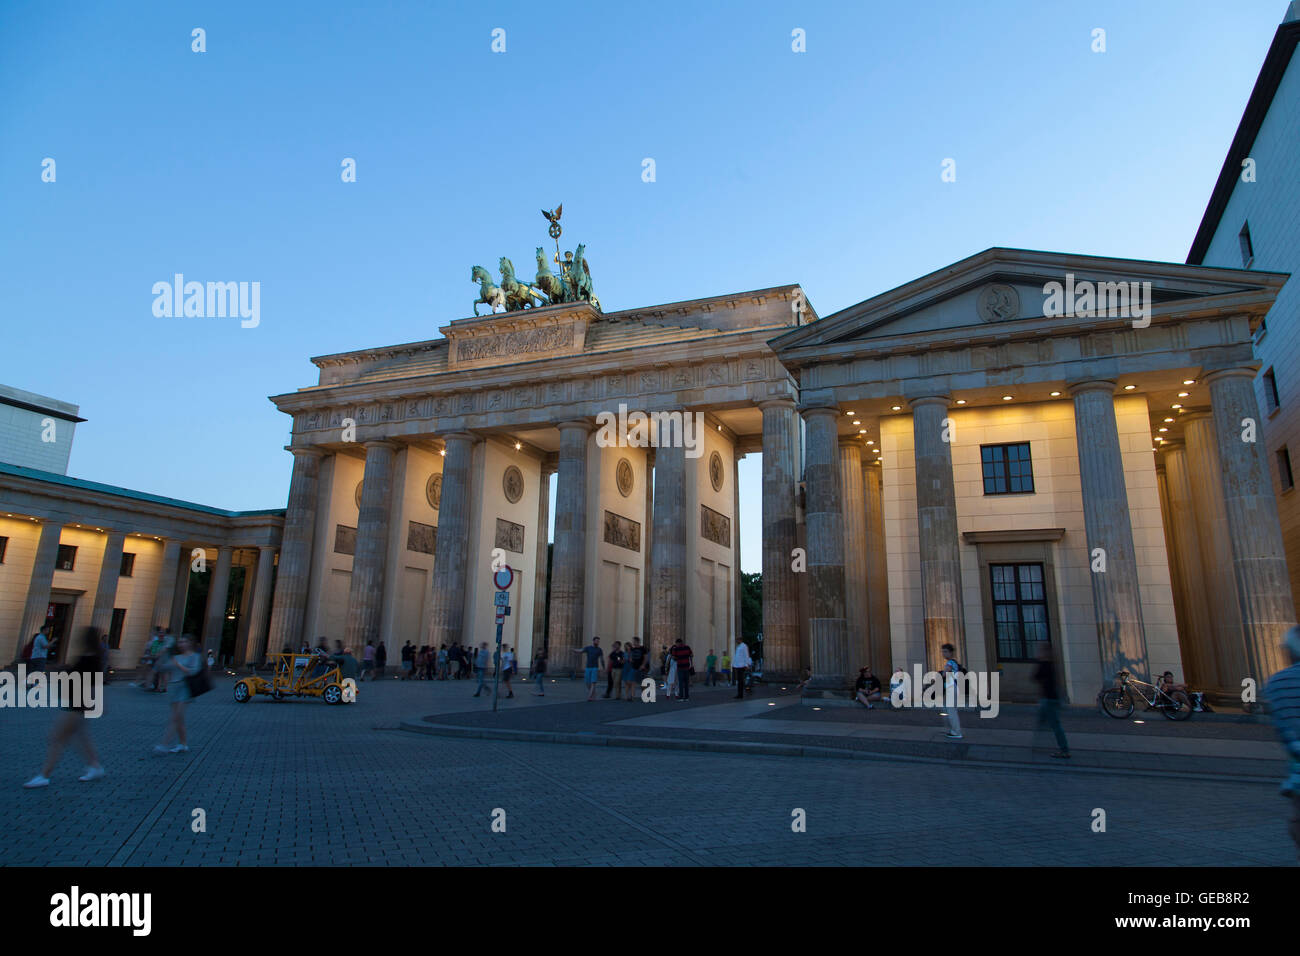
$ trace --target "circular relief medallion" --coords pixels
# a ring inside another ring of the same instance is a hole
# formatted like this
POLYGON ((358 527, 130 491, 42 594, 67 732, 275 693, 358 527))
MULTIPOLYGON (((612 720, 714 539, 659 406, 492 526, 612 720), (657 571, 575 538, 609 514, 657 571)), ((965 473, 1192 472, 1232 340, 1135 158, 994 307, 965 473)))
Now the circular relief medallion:
POLYGON ((629 460, 625 458, 621 458, 616 465, 616 484, 620 494, 624 497, 628 497, 632 492, 634 485, 634 472, 629 460))
POLYGON ((503 489, 506 499, 511 503, 517 503, 523 495, 524 485, 523 475, 518 467, 512 465, 506 469, 503 478, 503 489))
POLYGON ((994 322, 1018 318, 1020 307, 1019 296, 1014 287, 1005 284, 995 283, 985 286, 981 291, 977 300, 977 310, 981 319, 988 322, 994 322))
POLYGON ((358 510, 360 509, 362 500, 363 482, 358 482, 355 489, 354 499, 358 510))
POLYGON ((443 477, 441 474, 435 474, 430 476, 426 484, 426 498, 429 505, 433 510, 439 510, 441 497, 443 477))
POLYGON ((724 468, 722 459, 719 453, 715 451, 710 457, 709 466, 709 474, 713 489, 717 492, 722 490, 724 479, 724 468))

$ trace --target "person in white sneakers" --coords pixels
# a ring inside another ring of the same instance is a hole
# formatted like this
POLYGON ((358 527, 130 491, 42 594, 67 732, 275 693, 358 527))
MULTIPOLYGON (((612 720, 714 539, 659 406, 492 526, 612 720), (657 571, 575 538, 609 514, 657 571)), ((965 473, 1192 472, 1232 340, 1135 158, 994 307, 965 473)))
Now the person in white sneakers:
POLYGON ((947 738, 958 739, 963 738, 958 713, 957 681, 963 669, 955 657, 955 647, 950 644, 945 644, 940 648, 944 658, 942 669, 945 688, 945 709, 948 725, 947 738))
POLYGON ((171 678, 168 685, 168 692, 171 697, 169 721, 161 743, 154 747, 155 753, 176 753, 188 751, 185 717, 186 706, 191 699, 187 678, 200 672, 203 668, 203 659, 197 648, 193 636, 186 634, 180 638, 175 656, 171 657, 168 666, 171 671, 171 678), (177 743, 169 748, 167 745, 174 733, 177 743))
MULTIPOLYGON (((40 773, 24 784, 25 789, 48 787, 52 773, 68 743, 74 739, 83 751, 87 762, 87 771, 78 779, 83 782, 99 779, 105 774, 88 731, 86 713, 92 709, 87 698, 87 694, 84 690, 79 701, 63 701, 61 714, 52 733, 45 762, 40 773)), ((87 691, 95 686, 95 675, 99 675, 102 682, 102 659, 99 640, 93 628, 86 628, 81 640, 80 653, 72 669, 80 674, 81 686, 87 691)))
POLYGON ((750 667, 754 664, 747 645, 744 641, 738 641, 732 661, 732 667, 735 677, 737 692, 736 699, 743 699, 746 691, 746 681, 750 667))

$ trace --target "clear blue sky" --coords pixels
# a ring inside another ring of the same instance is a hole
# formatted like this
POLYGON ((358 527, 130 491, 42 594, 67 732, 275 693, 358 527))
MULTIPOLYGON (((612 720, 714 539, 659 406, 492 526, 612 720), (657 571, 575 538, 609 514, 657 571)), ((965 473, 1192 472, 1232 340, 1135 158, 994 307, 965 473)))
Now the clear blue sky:
MULTIPOLYGON (((70 474, 232 509, 283 507, 288 487, 288 421, 265 398, 315 382, 309 355, 431 338, 448 320, 470 314, 469 266, 505 255, 525 264, 546 233, 538 209, 564 202, 565 240, 586 242, 598 294, 612 310, 799 281, 823 316, 992 245, 1183 261, 1285 2, 873 3, 357 3, 4 2, 0 19, 0 381, 82 406, 70 474), (233 319, 154 318, 151 286, 178 271, 193 279, 261 282, 261 326, 249 330, 233 319), (342 158, 357 160, 357 183, 340 182, 342 158), (192 28, 206 29, 207 53, 191 53, 192 28), (956 159, 957 182, 940 182, 940 163, 956 159), (806 30, 807 53, 791 52, 792 29, 806 30), (657 182, 641 181, 642 158, 656 159, 657 182), (506 29, 506 53, 491 52, 491 31, 506 29), (1094 27, 1106 29, 1106 53, 1091 52, 1094 27), (57 182, 40 181, 44 158, 56 160, 57 182)), ((758 459, 742 464, 742 567, 759 570, 758 459)))

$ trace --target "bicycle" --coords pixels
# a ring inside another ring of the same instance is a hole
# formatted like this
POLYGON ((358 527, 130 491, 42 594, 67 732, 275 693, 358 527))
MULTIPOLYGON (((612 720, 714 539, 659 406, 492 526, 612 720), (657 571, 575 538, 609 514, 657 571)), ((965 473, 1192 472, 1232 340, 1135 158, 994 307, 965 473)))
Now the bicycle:
POLYGON ((1178 721, 1189 719, 1192 713, 1192 704, 1189 696, 1183 690, 1164 691, 1159 686, 1136 679, 1126 670, 1116 675, 1120 685, 1106 690, 1099 696, 1101 706, 1105 713, 1116 719, 1128 718, 1134 711, 1136 705, 1135 696, 1145 702, 1149 709, 1159 709, 1167 719, 1178 721), (1144 688, 1152 691, 1149 695, 1144 688))

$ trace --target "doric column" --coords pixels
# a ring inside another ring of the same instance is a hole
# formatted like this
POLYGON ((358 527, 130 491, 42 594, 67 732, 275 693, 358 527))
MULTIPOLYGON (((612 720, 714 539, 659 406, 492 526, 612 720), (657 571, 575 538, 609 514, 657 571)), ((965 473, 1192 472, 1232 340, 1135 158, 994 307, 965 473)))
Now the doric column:
POLYGON ((444 436, 445 451, 432 589, 432 607, 429 642, 434 648, 464 641, 464 615, 467 592, 467 570, 469 530, 471 524, 470 505, 470 475, 474 447, 479 440, 474 434, 461 432, 444 436))
POLYGON ((692 520, 685 515, 686 482, 685 450, 683 442, 656 448, 654 494, 654 512, 650 630, 645 643, 657 660, 658 649, 663 646, 672 646, 679 637, 685 638, 686 576, 686 536, 688 527, 697 527, 698 519, 692 520))
POLYGON ((801 410, 805 421, 805 468, 807 549, 809 585, 810 663, 812 675, 808 690, 841 690, 851 685, 849 649, 845 621, 845 537, 841 489, 838 433, 839 409, 833 406, 813 405, 801 410))
POLYGON ((844 540, 845 616, 850 672, 872 664, 870 643, 867 586, 867 547, 866 508, 861 439, 855 435, 841 438, 839 442, 839 459, 844 540))
POLYGON ((1261 446, 1262 424, 1253 387, 1254 369, 1241 367, 1210 372, 1205 378, 1209 386, 1222 475, 1225 506, 1247 671, 1234 677, 1238 681, 1251 676, 1260 686, 1270 675, 1288 665, 1279 646, 1282 637, 1297 621, 1275 497, 1261 446))
POLYGON ((1175 578, 1175 591, 1181 604, 1180 627, 1180 647, 1184 668, 1184 678, 1191 685, 1209 690, 1220 686, 1212 641, 1212 615, 1208 605, 1196 515, 1193 501, 1187 451, 1183 444, 1167 444, 1163 447, 1171 572, 1175 578))
POLYGON ((121 570, 125 532, 111 531, 107 535, 99 573, 90 626, 98 637, 108 633, 111 625, 115 601, 121 570))
MULTIPOLYGON (((532 653, 534 658, 542 651, 546 636, 546 615, 548 544, 551 476, 554 470, 545 463, 540 468, 538 519, 537 525, 533 608, 532 653)), ((531 670, 532 660, 519 661, 520 666, 531 670)))
POLYGON ((733 450, 733 549, 733 559, 734 621, 733 634, 728 649, 734 649, 735 643, 743 635, 743 586, 741 566, 739 467, 740 460, 746 456, 733 450))
POLYGON ((1141 597, 1114 401, 1115 382, 1090 381, 1070 386, 1074 404, 1076 437, 1088 554, 1085 556, 1090 569, 1103 685, 1108 686, 1117 672, 1125 668, 1144 681, 1150 676, 1141 606, 1141 597))
POLYGON ((650 648, 651 626, 651 618, 653 603, 653 520, 654 509, 653 500, 655 482, 655 452, 653 448, 646 449, 645 470, 645 507, 643 528, 644 532, 642 545, 644 566, 643 579, 643 608, 641 637, 644 647, 650 648))
POLYGON ((17 659, 26 645, 46 622, 54 572, 56 566, 62 528, 61 523, 46 521, 41 524, 35 556, 26 596, 22 621, 13 653, 4 659, 17 659))
POLYGON ((1220 462, 1214 423, 1208 411, 1196 411, 1182 417, 1188 480, 1192 505, 1189 516, 1194 524, 1202 574, 1200 588, 1204 593, 1208 611, 1209 650, 1204 663, 1212 666, 1211 682, 1206 688, 1219 698, 1237 698, 1240 693, 1240 680, 1247 668, 1241 636, 1240 610, 1237 603, 1220 462))
POLYGON ((865 462, 864 467, 864 486, 866 502, 868 627, 871 652, 870 659, 875 674, 882 677, 892 671, 892 653, 889 614, 887 562, 883 517, 883 482, 882 467, 872 462, 865 462))
POLYGON ((797 540, 796 517, 796 456, 795 439, 797 424, 794 402, 787 398, 762 403, 762 515, 763 661, 765 677, 794 678, 799 674, 800 643, 797 581, 792 566, 797 540))
POLYGON ((584 617, 587 497, 587 447, 592 425, 584 420, 559 423, 560 439, 557 476, 557 494, 550 601, 548 670, 567 671, 578 666, 578 657, 572 653, 584 645, 584 617))
POLYGON ((937 669, 942 659, 941 646, 946 643, 954 646, 959 661, 966 661, 964 615, 955 495, 949 432, 945 426, 949 403, 949 396, 926 396, 912 399, 918 539, 926 652, 929 666, 937 669))
POLYGON ((243 663, 255 663, 264 660, 266 655, 267 617, 271 604, 271 595, 274 572, 275 547, 270 546, 260 546, 250 608, 248 612, 249 625, 243 663))
POLYGON ((151 627, 170 628, 171 617, 178 576, 178 569, 182 558, 180 540, 167 539, 164 543, 162 559, 159 570, 150 622, 151 627))
POLYGON ((273 599, 268 645, 278 653, 285 645, 297 650, 302 639, 310 579, 312 552, 318 496, 318 483, 321 452, 313 448, 293 448, 294 461, 283 533, 278 571, 273 599))
POLYGON ((349 601, 344 644, 353 648, 363 648, 370 641, 380 642, 387 559, 389 517, 392 506, 392 483, 394 455, 397 447, 394 442, 379 440, 366 442, 364 446, 366 453, 354 557, 349 594, 349 601))
POLYGON ((223 546, 218 549, 218 558, 210 579, 204 623, 202 642, 204 650, 211 649, 220 660, 221 654, 221 646, 227 603, 229 583, 234 548, 223 546))
POLYGON ((201 554, 203 549, 192 549, 182 544, 181 553, 176 568, 174 591, 171 604, 171 614, 166 627, 168 633, 179 636, 183 630, 188 600, 190 580, 193 569, 194 550, 198 550, 201 554))

